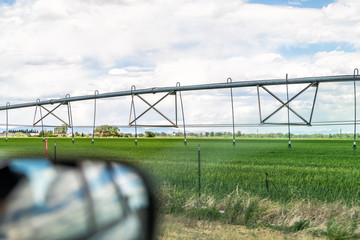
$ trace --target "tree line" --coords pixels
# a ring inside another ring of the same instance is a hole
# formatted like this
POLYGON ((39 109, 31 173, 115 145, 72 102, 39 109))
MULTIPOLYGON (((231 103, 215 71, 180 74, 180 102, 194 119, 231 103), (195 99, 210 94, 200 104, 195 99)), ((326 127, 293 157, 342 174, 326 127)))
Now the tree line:
MULTIPOLYGON (((59 134, 65 136, 68 130, 68 126, 64 124, 62 126, 56 127, 55 126, 54 131, 39 131, 32 129, 12 129, 7 132, 17 134, 23 133, 23 135, 31 136, 35 135, 41 137, 55 137, 59 135, 59 134)), ((118 127, 109 125, 102 125, 95 128, 94 133, 96 137, 134 137, 134 133, 122 133, 118 127)), ((293 134, 293 133, 289 136, 292 138, 323 138, 346 139, 351 139, 355 136, 350 133, 325 134, 321 133, 307 134, 293 134)), ((288 138, 288 133, 242 133, 239 129, 235 134, 235 138, 288 138)), ((233 133, 228 131, 220 132, 208 131, 210 132, 188 132, 185 134, 189 137, 203 137, 208 138, 215 137, 232 137, 233 133)), ((139 137, 182 137, 185 135, 181 131, 169 133, 161 132, 145 131, 145 133, 140 133, 136 135, 139 137)), ((75 137, 88 137, 93 135, 75 132, 75 137)), ((358 134, 357 138, 360 138, 360 134, 358 134)), ((5 130, 3 133, 5 134, 5 130)))
POLYGON ((18 132, 26 134, 31 133, 38 133, 38 131, 33 129, 12 129, 7 132, 12 133, 18 133, 18 132))

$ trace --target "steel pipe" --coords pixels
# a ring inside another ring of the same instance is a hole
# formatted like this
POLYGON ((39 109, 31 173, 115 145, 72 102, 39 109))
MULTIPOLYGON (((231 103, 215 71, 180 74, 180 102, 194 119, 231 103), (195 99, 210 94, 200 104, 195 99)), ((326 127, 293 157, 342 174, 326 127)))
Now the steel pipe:
MULTIPOLYGON (((271 85, 299 84, 318 82, 345 82, 357 80, 360 80, 360 75, 339 75, 337 76, 307 77, 303 78, 298 78, 288 79, 288 83, 283 79, 260 80, 250 81, 243 81, 227 83, 220 83, 208 84, 196 85, 180 86, 155 88, 139 89, 107 93, 99 94, 96 97, 97 99, 136 95, 139 94, 152 94, 164 92, 168 92, 206 90, 214 89, 233 88, 251 87, 271 85)), ((0 111, 14 109, 30 107, 53 104, 73 102, 78 101, 91 100, 95 98, 94 94, 90 95, 81 96, 47 100, 38 102, 34 102, 10 105, 11 106, 0 106, 0 111)))

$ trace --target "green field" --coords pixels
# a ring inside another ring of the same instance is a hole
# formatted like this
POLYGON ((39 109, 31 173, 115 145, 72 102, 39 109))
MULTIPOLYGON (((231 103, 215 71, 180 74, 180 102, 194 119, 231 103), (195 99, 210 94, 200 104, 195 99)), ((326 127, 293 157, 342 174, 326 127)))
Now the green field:
MULTIPOLYGON (((308 199, 323 202, 341 202, 352 205, 360 205, 360 150, 354 151, 350 140, 293 140, 292 149, 287 149, 287 139, 245 139, 237 140, 236 148, 232 146, 232 140, 220 138, 189 138, 186 148, 181 138, 139 138, 138 146, 134 146, 134 139, 128 138, 109 138, 95 139, 95 145, 91 146, 91 138, 76 138, 74 146, 69 138, 49 138, 49 157, 53 157, 53 150, 54 140, 57 144, 57 158, 77 158, 128 161, 143 168, 152 175, 158 186, 171 186, 185 194, 197 194, 198 188, 198 143, 201 147, 201 188, 202 194, 214 196, 219 199, 237 190, 244 190, 262 198, 267 198, 278 203, 285 203, 295 199, 308 199), (269 183, 267 188, 264 178, 267 171, 269 183)), ((10 138, 7 143, 1 138, 0 151, 0 157, 4 159, 15 157, 38 156, 45 156, 45 145, 40 138, 10 138)))

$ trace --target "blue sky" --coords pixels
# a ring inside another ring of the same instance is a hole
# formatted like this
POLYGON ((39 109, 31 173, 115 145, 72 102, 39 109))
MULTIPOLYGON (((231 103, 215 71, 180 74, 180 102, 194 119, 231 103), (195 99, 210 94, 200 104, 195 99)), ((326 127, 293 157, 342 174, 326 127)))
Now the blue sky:
POLYGON ((0 4, 4 4, 11 5, 15 3, 15 0, 0 0, 0 4))
POLYGON ((289 6, 303 8, 322 8, 328 5, 329 4, 335 2, 331 0, 270 0, 272 1, 265 0, 251 0, 249 2, 251 3, 255 3, 267 5, 272 5, 289 6))
POLYGON ((288 58, 297 57, 305 55, 310 56, 315 54, 319 52, 340 51, 347 52, 356 52, 357 50, 353 45, 345 42, 322 42, 318 43, 310 43, 298 44, 291 46, 284 46, 278 49, 280 54, 285 57, 288 58))

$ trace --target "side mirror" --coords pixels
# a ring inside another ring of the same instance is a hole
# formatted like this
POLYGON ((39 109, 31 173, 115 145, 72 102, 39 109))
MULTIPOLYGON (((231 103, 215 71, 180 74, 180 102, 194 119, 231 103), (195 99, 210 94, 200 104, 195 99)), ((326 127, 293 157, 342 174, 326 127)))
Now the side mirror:
POLYGON ((144 176, 136 169, 127 165, 110 162, 82 161, 62 162, 52 162, 46 159, 17 159, 3 163, 0 167, 0 238, 11 239, 152 239, 154 229, 154 207, 152 193, 144 176))

